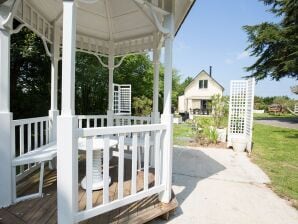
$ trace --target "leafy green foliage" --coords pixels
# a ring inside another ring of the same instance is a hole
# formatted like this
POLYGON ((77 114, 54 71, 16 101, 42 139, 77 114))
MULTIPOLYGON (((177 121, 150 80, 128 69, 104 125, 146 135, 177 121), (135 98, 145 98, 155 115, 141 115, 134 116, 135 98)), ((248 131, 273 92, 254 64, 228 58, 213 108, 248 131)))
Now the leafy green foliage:
POLYGON ((290 77, 298 79, 298 22, 297 15, 298 7, 297 0, 261 0, 267 5, 271 6, 271 12, 278 16, 282 17, 281 22, 277 24, 265 22, 257 25, 251 26, 247 25, 242 28, 247 32, 249 44, 246 50, 251 50, 251 56, 256 56, 257 58, 256 62, 245 69, 253 74, 248 77, 255 77, 258 81, 269 76, 274 80, 278 80, 283 77, 290 77))
POLYGON ((218 135, 217 131, 216 130, 213 118, 209 117, 205 117, 201 116, 202 117, 197 117, 194 119, 195 129, 194 128, 195 134, 195 141, 202 145, 207 145, 211 143, 215 144, 217 143, 218 135))
POLYGON ((134 110, 134 114, 138 116, 149 116, 152 111, 152 100, 146 97, 146 96, 143 96, 139 97, 134 97, 133 100, 132 106, 134 110))
MULTIPOLYGON (((268 109, 268 106, 272 104, 279 104, 283 107, 285 108, 289 108, 293 109, 295 104, 297 103, 297 100, 292 99, 287 96, 279 96, 267 97, 263 97, 255 96, 254 101, 254 109, 261 110, 265 110, 267 113, 268 109)), ((286 110, 285 111, 286 113, 286 110)))
POLYGON ((218 94, 211 96, 211 101, 212 115, 214 126, 217 128, 221 128, 223 124, 223 119, 228 113, 228 98, 220 95, 218 94))
POLYGON ((11 37, 11 88, 10 86, 11 94, 11 109, 14 113, 14 119, 17 119, 30 117, 47 116, 50 104, 50 59, 45 53, 41 39, 27 29, 25 27, 21 32, 11 37))
MULTIPOLYGON (((14 114, 14 118, 17 119, 30 117, 47 116, 50 107, 51 63, 50 58, 46 55, 43 44, 40 38, 28 29, 24 28, 19 34, 12 35, 11 46, 11 110, 14 114)), ((94 56, 77 52, 76 57, 76 83, 75 104, 76 114, 105 114, 108 106, 108 70, 102 66, 94 56)), ((132 84, 132 98, 137 101, 134 108, 133 113, 138 114, 148 114, 152 107, 153 89, 153 65, 148 55, 136 55, 126 57, 120 67, 114 69, 114 83, 121 84, 132 84)), ((172 96, 173 108, 177 107, 178 96, 182 94, 186 85, 192 80, 188 78, 182 83, 180 83, 180 77, 177 70, 173 70, 173 87, 172 96)), ((163 104, 164 69, 161 64, 160 69, 159 96, 159 111, 162 112, 163 104)), ((59 75, 58 101, 60 106, 61 86, 61 62, 59 68, 59 75)), ((102 58, 103 61, 107 62, 106 58, 102 58)))

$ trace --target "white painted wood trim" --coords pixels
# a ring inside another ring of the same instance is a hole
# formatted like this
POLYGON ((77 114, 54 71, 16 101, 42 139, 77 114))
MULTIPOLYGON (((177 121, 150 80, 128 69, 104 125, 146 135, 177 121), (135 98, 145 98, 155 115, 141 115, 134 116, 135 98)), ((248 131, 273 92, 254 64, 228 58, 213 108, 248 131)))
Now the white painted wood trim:
POLYGON ((104 144, 103 161, 103 179, 104 183, 103 190, 103 204, 105 204, 109 203, 109 183, 110 179, 109 174, 109 169, 110 151, 109 147, 110 143, 109 144, 110 139, 109 136, 104 136, 104 144))
POLYGON ((148 125, 137 125, 123 126, 103 127, 95 128, 91 128, 77 129, 77 135, 80 137, 84 137, 100 135, 105 135, 120 134, 124 134, 128 132, 132 133, 134 132, 138 133, 142 132, 151 131, 164 130, 168 127, 164 124, 150 124, 148 125))
POLYGON ((78 212, 75 216, 75 221, 78 222, 82 221, 87 219, 104 213, 123 206, 134 202, 142 199, 143 198, 153 195, 162 191, 166 188, 163 184, 159 186, 150 188, 148 191, 144 191, 136 193, 135 195, 131 195, 126 197, 122 199, 118 199, 107 204, 103 205, 96 206, 89 210, 78 212))

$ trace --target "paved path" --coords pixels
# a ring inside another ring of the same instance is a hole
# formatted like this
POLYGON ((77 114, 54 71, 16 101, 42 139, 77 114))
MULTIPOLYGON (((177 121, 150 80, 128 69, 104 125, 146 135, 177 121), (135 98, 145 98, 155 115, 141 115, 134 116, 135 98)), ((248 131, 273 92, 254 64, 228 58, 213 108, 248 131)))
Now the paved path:
POLYGON ((298 224, 298 211, 289 205, 288 202, 280 198, 267 187, 265 183, 269 183, 269 179, 258 166, 254 165, 244 153, 236 154, 232 150, 224 149, 206 149, 202 150, 187 148, 174 148, 173 173, 173 188, 180 206, 174 215, 172 215, 170 221, 166 222, 159 219, 151 223, 189 224, 195 223, 208 224, 298 224))
POLYGON ((297 129, 298 129, 298 118, 267 118, 265 119, 254 119, 255 123, 259 123, 273 126, 286 128, 297 129))

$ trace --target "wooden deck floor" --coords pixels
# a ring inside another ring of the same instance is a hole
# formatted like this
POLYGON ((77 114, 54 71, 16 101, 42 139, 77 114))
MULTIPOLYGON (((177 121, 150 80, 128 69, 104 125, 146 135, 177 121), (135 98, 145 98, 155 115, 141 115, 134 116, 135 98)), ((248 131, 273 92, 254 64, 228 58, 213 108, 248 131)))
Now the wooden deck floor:
MULTIPOLYGON (((43 191, 45 197, 24 201, 3 209, 0 209, 0 223, 7 224, 36 224, 48 224, 57 223, 57 213, 56 172, 47 169, 46 172, 43 191)), ((84 224, 101 223, 144 223, 162 215, 167 214, 175 209, 178 205, 175 198, 168 204, 163 204, 158 201, 157 194, 123 207, 114 210, 93 218, 83 222, 84 224)), ((110 191, 110 200, 114 200, 117 199, 117 191, 118 187, 117 178, 118 175, 117 158, 113 158, 111 161, 110 171, 111 179, 112 179, 109 191, 110 191)), ((38 185, 38 173, 36 173, 24 182, 19 184, 18 188, 20 189, 19 194, 26 194, 37 191, 38 185)), ((125 160, 124 191, 124 196, 130 195, 131 161, 132 160, 125 160)), ((85 205, 86 195, 84 190, 79 187, 79 210, 85 209, 85 205)), ((102 204, 102 190, 93 192, 93 205, 102 204)), ((137 190, 139 191, 143 189, 143 172, 139 170, 137 177, 137 190)), ((85 165, 83 159, 79 164, 79 181, 85 176, 85 165)), ((151 168, 149 176, 149 183, 152 187, 154 183, 154 170, 151 168)))

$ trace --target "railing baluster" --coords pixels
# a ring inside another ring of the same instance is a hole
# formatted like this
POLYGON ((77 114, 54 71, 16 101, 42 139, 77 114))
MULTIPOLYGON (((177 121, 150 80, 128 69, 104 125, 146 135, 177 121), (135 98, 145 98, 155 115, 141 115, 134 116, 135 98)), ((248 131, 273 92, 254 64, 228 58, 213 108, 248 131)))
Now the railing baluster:
POLYGON ((46 144, 50 143, 49 142, 49 120, 46 120, 45 123, 46 125, 45 130, 46 144))
POLYGON ((110 180, 109 173, 109 155, 110 151, 109 148, 110 140, 109 136, 104 136, 104 143, 103 160, 103 179, 104 183, 103 190, 103 204, 105 204, 109 203, 109 184, 110 180))
POLYGON ((92 176, 93 170, 92 172, 93 156, 93 140, 91 137, 87 137, 86 140, 86 208, 87 210, 92 208, 92 185, 93 183, 92 176))
POLYGON ((161 153, 160 148, 161 131, 156 131, 154 137, 155 137, 154 142, 155 142, 154 146, 155 152, 154 151, 155 165, 155 186, 161 185, 160 184, 160 153, 161 153))
POLYGON ((149 165, 149 151, 150 145, 150 141, 149 137, 150 139, 149 133, 151 132, 147 132, 145 133, 144 146, 144 190, 148 190, 148 181, 149 165))
POLYGON ((44 145, 44 123, 42 120, 40 123, 40 144, 41 146, 44 145))
POLYGON ((132 138, 132 171, 131 188, 131 193, 132 195, 136 193, 137 189, 136 185, 137 171, 137 152, 138 148, 137 143, 137 137, 138 139, 137 133, 133 133, 132 138))
POLYGON ((34 125, 34 149, 38 147, 38 122, 35 122, 34 125))
MULTIPOLYGON (((31 150, 32 145, 31 140, 31 136, 32 138, 31 133, 32 135, 31 130, 31 123, 28 123, 27 128, 27 151, 30 152, 31 150)), ((28 168, 32 167, 31 166, 31 164, 28 164, 28 168)))
POLYGON ((118 166, 118 199, 122 199, 123 197, 123 191, 124 169, 124 136, 125 135, 121 134, 119 136, 119 145, 118 143, 119 149, 118 166))
POLYGON ((90 118, 87 118, 87 122, 86 120, 87 124, 86 123, 88 129, 89 127, 90 129, 90 118))
MULTIPOLYGON (((19 138, 20 150, 19 154, 20 156, 24 154, 24 125, 20 125, 19 130, 19 138)), ((22 166, 24 165, 20 166, 20 173, 23 173, 24 171, 24 166, 22 166)))

